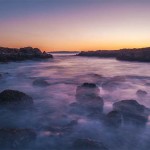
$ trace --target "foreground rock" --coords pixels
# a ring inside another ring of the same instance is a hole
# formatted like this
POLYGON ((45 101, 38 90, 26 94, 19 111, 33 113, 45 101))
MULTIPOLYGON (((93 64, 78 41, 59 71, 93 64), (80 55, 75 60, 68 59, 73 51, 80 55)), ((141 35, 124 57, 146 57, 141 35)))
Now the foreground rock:
POLYGON ((11 150, 18 150, 23 149, 31 144, 36 138, 36 132, 35 134, 34 130, 30 129, 23 129, 7 128, 4 128, 0 129, 0 146, 2 150, 8 149, 11 150))
POLYGON ((14 48, 8 48, 0 47, 0 62, 16 61, 28 60, 37 59, 42 59, 53 58, 53 56, 52 55, 45 52, 42 53, 38 48, 27 47, 18 49, 14 48))
POLYGON ((104 144, 90 139, 77 139, 73 144, 72 149, 75 150, 108 150, 108 148, 106 148, 104 144))
POLYGON ((99 96, 100 91, 96 84, 92 83, 85 83, 77 87, 76 94, 76 98, 77 102, 76 106, 81 107, 81 109, 84 109, 88 111, 89 113, 93 114, 97 114, 102 113, 103 109, 103 105, 104 105, 103 99, 99 96))
POLYGON ((112 127, 117 128, 121 126, 122 122, 122 114, 120 112, 116 111, 113 111, 109 112, 106 116, 105 121, 104 119, 105 123, 105 125, 109 127, 112 127))
POLYGON ((117 102, 113 104, 113 111, 106 115, 108 116, 106 116, 107 124, 109 124, 111 126, 118 127, 122 124, 124 125, 129 124, 137 126, 143 126, 147 123, 148 119, 148 114, 146 112, 147 108, 144 106, 139 104, 137 101, 133 100, 123 100, 118 102, 117 102))
POLYGON ((19 110, 31 108, 33 105, 33 101, 32 97, 31 97, 24 93, 19 91, 13 90, 11 90, 7 89, 9 90, 4 90, 4 91, 0 93, 0 106, 2 106, 11 110, 19 110))
POLYGON ((124 49, 120 50, 116 58, 119 60, 135 61, 146 62, 150 62, 150 47, 145 48, 131 49, 124 49))

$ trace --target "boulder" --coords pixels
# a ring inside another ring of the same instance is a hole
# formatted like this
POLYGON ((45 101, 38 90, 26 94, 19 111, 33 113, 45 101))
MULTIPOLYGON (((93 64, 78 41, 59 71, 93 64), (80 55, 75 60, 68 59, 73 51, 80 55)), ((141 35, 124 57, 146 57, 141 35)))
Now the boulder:
POLYGON ((145 106, 140 104, 135 100, 124 100, 117 102, 113 104, 113 110, 114 110, 124 113, 128 113, 139 114, 139 115, 144 113, 145 109, 145 106))
POLYGON ((7 89, 9 90, 4 90, 4 91, 0 93, 0 106, 5 106, 3 107, 8 108, 14 110, 22 109, 31 108, 33 104, 33 100, 32 97, 31 97, 24 93, 19 91, 13 90, 11 90, 7 89))
POLYGON ((121 113, 122 122, 125 124, 133 124, 137 126, 142 126, 146 124, 148 120, 148 114, 146 112, 147 108, 144 106, 140 104, 135 100, 123 100, 118 102, 117 102, 113 104, 113 110, 118 112, 121 113))
POLYGON ((146 91, 142 90, 138 90, 136 93, 137 96, 142 97, 147 95, 148 93, 146 91))
POLYGON ((17 150, 15 149, 19 150, 24 148, 28 146, 30 146, 28 145, 32 143, 30 142, 33 142, 36 138, 36 132, 35 134, 34 130, 30 129, 25 129, 27 128, 23 129, 9 128, 1 128, 0 131, 0 145, 1 149, 5 150, 6 149, 13 150, 17 150))
POLYGON ((50 84, 46 81, 43 79, 37 79, 33 81, 33 85, 35 86, 46 87, 44 86, 49 86, 50 84))
POLYGON ((76 97, 79 102, 81 99, 81 103, 83 101, 83 97, 94 96, 92 95, 97 96, 99 96, 99 93, 100 91, 96 84, 92 83, 83 83, 83 84, 77 87, 76 93, 76 97))
POLYGON ((74 142, 72 146, 72 149, 75 150, 108 150, 108 148, 106 148, 106 147, 103 143, 95 141, 96 140, 86 139, 78 139, 75 141, 74 142))
POLYGON ((76 94, 76 99, 78 104, 84 108, 85 108, 91 111, 92 112, 102 112, 104 103, 102 98, 99 96, 100 91, 96 84, 92 83, 85 83, 77 87, 76 94))
POLYGON ((117 128, 121 126, 122 122, 122 114, 120 112, 116 111, 112 111, 110 112, 106 115, 106 116, 104 120, 105 125, 109 127, 112 127, 117 128))

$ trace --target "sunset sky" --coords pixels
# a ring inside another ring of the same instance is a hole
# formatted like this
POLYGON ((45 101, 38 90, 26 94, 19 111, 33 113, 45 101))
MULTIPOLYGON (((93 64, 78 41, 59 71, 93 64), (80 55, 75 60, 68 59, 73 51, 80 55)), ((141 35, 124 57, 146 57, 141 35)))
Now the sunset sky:
POLYGON ((150 47, 150 0, 0 0, 0 46, 9 47, 21 47, 28 46, 37 47, 43 50, 51 51, 64 50, 86 50, 109 49, 131 48, 136 47, 150 47))

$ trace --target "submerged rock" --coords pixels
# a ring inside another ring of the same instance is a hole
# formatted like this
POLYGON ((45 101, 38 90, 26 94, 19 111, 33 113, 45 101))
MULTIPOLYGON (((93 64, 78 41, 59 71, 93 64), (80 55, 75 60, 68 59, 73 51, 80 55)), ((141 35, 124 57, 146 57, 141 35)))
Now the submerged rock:
POLYGON ((148 93, 146 91, 142 90, 139 90, 136 92, 137 96, 142 97, 147 95, 148 93))
POLYGON ((117 102, 113 104, 113 110, 118 112, 122 114, 120 116, 122 120, 122 123, 127 124, 133 124, 137 126, 142 126, 146 124, 148 120, 148 114, 146 112, 147 108, 144 106, 140 104, 135 100, 124 100, 117 102))
POLYGON ((108 150, 108 148, 106 148, 106 146, 102 143, 98 142, 94 140, 88 139, 78 139, 73 143, 72 148, 74 150, 108 150))
POLYGON ((103 107, 104 103, 102 98, 99 96, 100 91, 96 84, 92 83, 85 83, 77 87, 76 94, 76 99, 78 104, 84 108, 85 108, 91 112, 92 113, 96 113, 101 112, 103 111, 103 107))
POLYGON ((122 122, 122 114, 120 112, 116 111, 112 111, 110 112, 106 115, 106 116, 104 120, 105 125, 109 127, 113 127, 117 128, 121 126, 122 122))
POLYGON ((46 81, 43 79, 37 79, 33 81, 33 85, 35 86, 46 87, 44 86, 49 86, 50 84, 46 81))
POLYGON ((9 128, 1 128, 0 131, 0 145, 1 149, 14 150, 19 149, 19 150, 24 148, 25 147, 30 146, 28 145, 36 139, 36 132, 35 134, 34 130, 30 129, 25 129, 27 128, 23 129, 9 128))
POLYGON ((130 113, 139 114, 143 114, 145 109, 145 106, 140 104, 135 100, 124 100, 117 102, 113 104, 113 109, 117 111, 119 111, 125 113, 130 113))
POLYGON ((99 93, 100 91, 96 84, 92 83, 83 83, 82 85, 78 86, 76 92, 76 96, 77 100, 82 102, 83 101, 83 97, 86 96, 86 97, 91 96, 95 95, 93 96, 99 96, 99 93))
POLYGON ((32 97, 31 97, 24 93, 19 91, 13 90, 11 90, 7 89, 9 90, 4 90, 4 91, 0 93, 0 106, 4 106, 4 107, 9 109, 14 110, 22 109, 31 108, 33 104, 33 100, 32 97))

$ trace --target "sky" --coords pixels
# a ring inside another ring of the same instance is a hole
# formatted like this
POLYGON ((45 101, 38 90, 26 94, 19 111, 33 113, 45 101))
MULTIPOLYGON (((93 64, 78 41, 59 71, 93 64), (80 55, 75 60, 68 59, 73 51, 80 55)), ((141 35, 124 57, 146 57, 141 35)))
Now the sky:
POLYGON ((7 47, 16 47, 16 48, 29 46, 36 47, 46 51, 55 51, 66 50, 70 51, 83 50, 97 50, 101 49, 112 50, 123 48, 127 48, 150 47, 150 0, 0 0, 0 46, 7 47))

